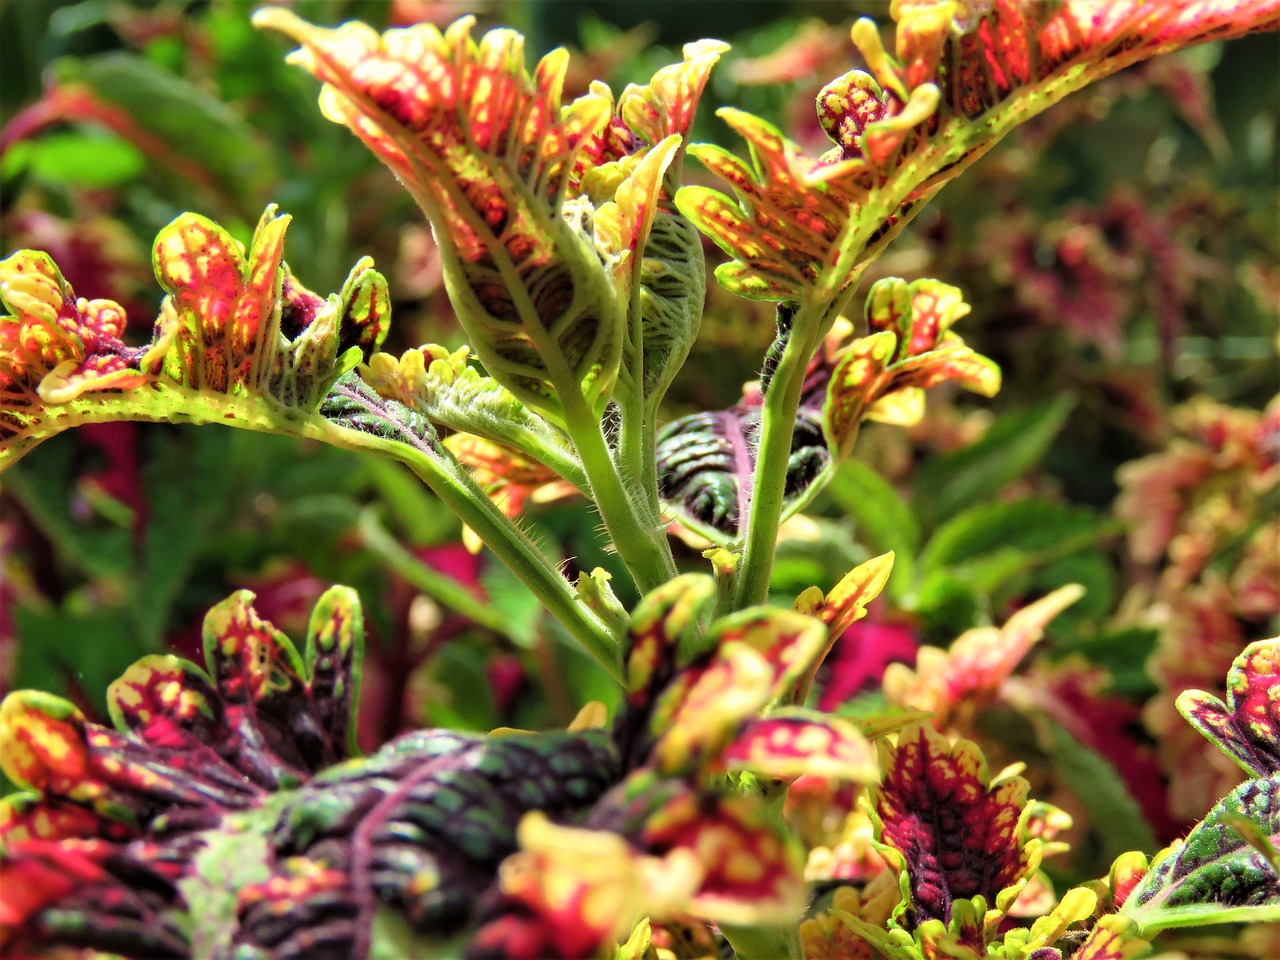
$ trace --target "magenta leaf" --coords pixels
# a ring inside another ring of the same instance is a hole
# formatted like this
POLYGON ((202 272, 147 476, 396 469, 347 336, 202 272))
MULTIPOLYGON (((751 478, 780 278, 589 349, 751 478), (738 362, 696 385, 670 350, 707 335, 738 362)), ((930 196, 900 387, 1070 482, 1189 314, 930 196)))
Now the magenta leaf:
POLYGON ((1256 776, 1266 776, 1280 772, 1280 700, 1276 697, 1280 686, 1280 638, 1253 642, 1236 658, 1228 674, 1226 703, 1203 691, 1184 691, 1177 699, 1177 708, 1192 725, 1249 773, 1256 776))

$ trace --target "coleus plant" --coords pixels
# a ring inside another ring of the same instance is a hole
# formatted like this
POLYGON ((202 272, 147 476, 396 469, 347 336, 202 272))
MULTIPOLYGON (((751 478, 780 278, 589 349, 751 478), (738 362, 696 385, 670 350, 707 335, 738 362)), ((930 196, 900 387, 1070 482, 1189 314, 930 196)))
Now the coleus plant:
POLYGON ((787 609, 765 606, 779 524, 817 492, 868 418, 908 424, 921 417, 924 389, 949 381, 990 396, 1000 372, 950 330, 968 311, 959 289, 933 280, 880 280, 866 293, 863 336, 841 321, 869 264, 937 192, 1019 123, 1094 80, 1158 53, 1280 26, 1278 0, 896 2, 893 53, 869 19, 853 28, 866 65, 829 83, 817 101, 833 150, 810 158, 765 121, 734 109, 720 114, 750 145, 751 161, 686 141, 707 76, 726 46, 714 40, 686 45, 684 59, 616 97, 602 82, 565 104, 566 53, 551 52, 529 73, 519 33, 497 29, 473 40, 471 19, 379 33, 358 22, 321 30, 278 8, 254 18, 301 44, 293 59, 321 80, 324 115, 347 126, 395 172, 429 219, 442 253, 446 288, 476 356, 431 345, 394 357, 378 352, 389 323, 386 281, 362 259, 339 292, 323 299, 302 285, 282 257, 288 218, 268 207, 246 249, 211 220, 185 213, 158 234, 152 262, 166 294, 150 345, 127 345, 119 304, 78 299, 48 256, 21 250, 0 265, 0 466, 68 427, 121 419, 209 422, 307 437, 405 462, 528 587, 626 692, 614 718, 590 706, 566 732, 408 733, 367 758, 354 756, 349 727, 360 676, 361 620, 355 595, 336 587, 318 603, 303 652, 256 614, 243 591, 212 610, 205 624, 206 669, 173 657, 146 657, 110 689, 112 730, 46 693, 17 691, 0 708, 4 772, 23 789, 2 807, 0 930, 6 948, 30 952, 73 946, 142 956, 392 956, 434 951, 475 956, 652 956, 682 934, 707 944, 709 922, 740 956, 1058 957, 1136 956, 1162 927, 1224 919, 1277 919, 1275 766, 1261 745, 1274 738, 1274 641, 1250 648, 1233 675, 1229 705, 1187 701, 1192 722, 1247 761, 1254 777, 1146 873, 1128 859, 1099 890, 1075 889, 1027 929, 1003 926, 1063 824, 1011 769, 991 776, 976 745, 950 741, 912 712, 851 722, 803 706, 822 657, 886 582, 892 555, 860 565, 828 594, 814 587, 787 609), (659 425, 661 402, 696 334, 705 290, 702 234, 729 254, 715 275, 732 292, 776 303, 777 337, 739 405, 659 425), (845 885, 806 922, 805 850, 774 805, 803 780, 871 787, 867 807, 886 870, 862 889, 845 885), (509 514, 547 483, 588 497, 643 599, 627 611, 600 570, 570 582, 509 514), (711 573, 679 573, 667 534, 673 521, 706 538, 711 573), (683 183, 686 154, 726 181, 734 195, 683 183))

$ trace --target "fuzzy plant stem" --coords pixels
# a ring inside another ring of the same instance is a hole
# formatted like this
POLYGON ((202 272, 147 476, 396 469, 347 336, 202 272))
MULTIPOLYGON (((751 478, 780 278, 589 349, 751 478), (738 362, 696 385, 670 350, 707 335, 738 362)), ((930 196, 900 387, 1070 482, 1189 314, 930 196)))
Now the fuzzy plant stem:
MULTIPOLYGON (((359 448, 366 445, 407 464, 455 515, 459 517, 537 597, 547 609, 583 647, 615 680, 622 681, 621 642, 599 618, 578 600, 573 588, 530 539, 499 510, 459 463, 415 449, 405 444, 360 434, 359 440, 352 445, 326 436, 329 442, 359 448)), ((334 431, 343 435, 351 431, 334 431)))
POLYGON ((626 489, 617 465, 611 455, 600 422, 585 409, 576 409, 566 401, 566 426, 586 473, 592 497, 618 554, 626 565, 641 593, 646 593, 674 578, 677 572, 664 528, 657 522, 646 522, 647 510, 633 499, 626 489))
POLYGON ((748 521, 741 566, 738 573, 733 610, 766 602, 785 492, 787 469, 791 454, 795 423, 807 367, 820 338, 820 331, 814 317, 804 317, 806 308, 802 306, 764 398, 758 456, 752 484, 748 521))
MULTIPOLYGON (((306 437, 356 452, 371 452, 405 463, 517 576, 595 660, 616 680, 623 681, 621 638, 579 600, 574 589, 532 541, 496 507, 455 458, 426 444, 416 445, 337 426, 317 414, 290 409, 267 397, 230 396, 168 384, 157 384, 144 393, 98 394, 60 406, 61 428, 84 424, 128 420, 148 422, 183 422, 224 425, 266 433, 306 437)), ((34 436, 9 445, 0 455, 0 469, 9 466, 35 445, 39 437, 34 436)))

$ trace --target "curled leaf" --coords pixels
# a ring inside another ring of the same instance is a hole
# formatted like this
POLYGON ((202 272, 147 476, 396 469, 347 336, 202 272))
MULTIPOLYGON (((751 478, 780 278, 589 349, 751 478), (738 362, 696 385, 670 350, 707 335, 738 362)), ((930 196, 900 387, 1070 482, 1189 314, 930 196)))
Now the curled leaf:
POLYGON ((1280 772, 1280 702, 1275 694, 1280 687, 1280 638, 1253 642, 1234 660, 1227 678, 1227 703, 1203 691, 1185 691, 1177 697, 1177 708, 1189 723, 1213 742, 1246 771, 1256 776, 1265 776, 1280 772))

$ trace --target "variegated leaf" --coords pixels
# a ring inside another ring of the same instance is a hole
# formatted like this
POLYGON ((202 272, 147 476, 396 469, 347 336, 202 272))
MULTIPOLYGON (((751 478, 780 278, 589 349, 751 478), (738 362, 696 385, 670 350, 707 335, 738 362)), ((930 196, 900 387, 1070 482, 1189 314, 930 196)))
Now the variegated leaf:
POLYGON ((1019 821, 1026 802, 1028 783, 1018 776, 991 782, 981 750, 969 740, 953 745, 927 725, 919 723, 900 732, 896 747, 881 744, 882 784, 871 791, 878 838, 885 852, 897 858, 909 881, 908 928, 932 919, 951 927, 953 905, 977 897, 1001 910, 1006 909, 1039 864, 1039 840, 1019 841, 1019 821))
POLYGON ((76 414, 84 404, 68 405, 84 395, 101 390, 120 390, 139 385, 148 379, 139 367, 143 350, 129 347, 121 339, 126 320, 123 309, 112 301, 78 299, 48 254, 24 249, 0 262, 0 304, 5 312, 0 318, 0 466, 24 453, 41 439, 77 423, 76 414))
MULTIPOLYGON (((682 523, 718 545, 729 546, 740 540, 749 513, 762 408, 759 394, 750 392, 738 405, 721 411, 697 413, 670 422, 657 435, 657 462, 660 496, 682 523)), ((821 428, 821 408, 802 407, 798 413, 787 474, 783 516, 789 516, 801 508, 814 491, 814 484, 832 462, 821 428)))
POLYGON ((258 226, 248 254, 223 228, 196 214, 182 214, 158 233, 153 253, 156 274, 167 292, 151 343, 143 348, 128 347, 119 339, 126 318, 114 302, 79 300, 46 254, 22 250, 0 264, 0 300, 11 314, 0 319, 0 470, 45 438, 79 424, 129 419, 230 423, 260 430, 302 430, 290 411, 312 414, 335 381, 383 341, 390 317, 386 283, 365 258, 354 267, 341 292, 323 300, 297 282, 280 259, 288 220, 269 205, 258 226))
POLYGON ((819 119, 837 147, 821 158, 809 158, 770 124, 741 111, 723 110, 720 115, 747 141, 753 158, 750 166, 717 147, 696 147, 695 156, 734 189, 735 199, 706 187, 686 187, 676 198, 681 210, 734 259, 716 272, 722 283, 745 296, 801 302, 815 295, 835 301, 886 243, 936 191, 1011 130, 1075 90, 1145 58, 1211 39, 1225 39, 1280 26, 1280 3, 1275 0, 1173 0, 1157 4, 1128 0, 1102 6, 1091 0, 1046 4, 1030 0, 998 0, 980 5, 926 1, 895 4, 892 12, 898 20, 896 57, 884 50, 876 24, 863 18, 852 32, 870 70, 856 70, 831 82, 818 96, 819 119))
POLYGON ((955 640, 947 651, 927 646, 920 649, 914 669, 901 664, 892 664, 885 670, 884 687, 887 700, 899 706, 929 711, 934 714, 933 724, 939 729, 971 723, 977 710, 996 696, 1004 682, 1041 637, 1047 624, 1064 609, 1083 595, 1083 588, 1074 584, 1063 587, 1012 614, 1002 628, 980 627, 968 630, 955 640))
POLYGON ((1231 922, 1272 922, 1280 920, 1280 878, 1267 855, 1231 824, 1236 817, 1249 822, 1273 847, 1280 842, 1280 773, 1244 782, 1218 803, 1181 843, 1176 844, 1154 859, 1149 870, 1125 900, 1119 913, 1137 923, 1145 937, 1167 928, 1231 922))
POLYGON ((708 651, 678 673, 658 698, 647 725, 657 741, 653 753, 659 768, 668 773, 688 772, 714 763, 743 727, 767 706, 782 700, 821 654, 827 637, 823 626, 812 618, 787 611, 755 607, 713 622, 702 644, 708 651))
POLYGON ((793 708, 773 712, 763 718, 749 722, 722 754, 719 763, 731 772, 747 771, 766 779, 791 780, 801 776, 812 775, 834 780, 869 783, 878 779, 879 769, 872 746, 853 724, 841 718, 793 708))
POLYGON ((701 881, 686 908, 687 913, 723 924, 778 925, 798 922, 809 894, 803 874, 803 859, 798 843, 781 829, 758 798, 745 795, 702 797, 690 792, 677 795, 647 818, 640 836, 640 847, 653 851, 691 850, 704 872, 701 881))
POLYGON ((443 34, 431 23, 380 34, 355 21, 333 30, 317 28, 276 7, 256 14, 255 23, 284 32, 303 46, 292 59, 325 83, 320 104, 328 117, 351 128, 405 183, 433 224, 442 251, 446 284, 455 308, 488 372, 529 406, 552 417, 599 413, 612 392, 623 347, 626 293, 615 288, 614 271, 634 250, 610 250, 611 263, 590 236, 591 206, 566 201, 569 182, 580 152, 608 121, 613 105, 607 91, 596 89, 564 107, 560 98, 568 56, 562 49, 544 57, 531 76, 523 65, 523 37, 511 30, 491 30, 478 43, 470 37, 472 18, 460 19, 443 34))
POLYGON ((1183 691, 1176 700, 1177 708, 1188 721, 1250 774, 1260 777, 1280 773, 1280 638, 1252 642, 1234 661, 1227 678, 1227 703, 1203 691, 1183 691))

